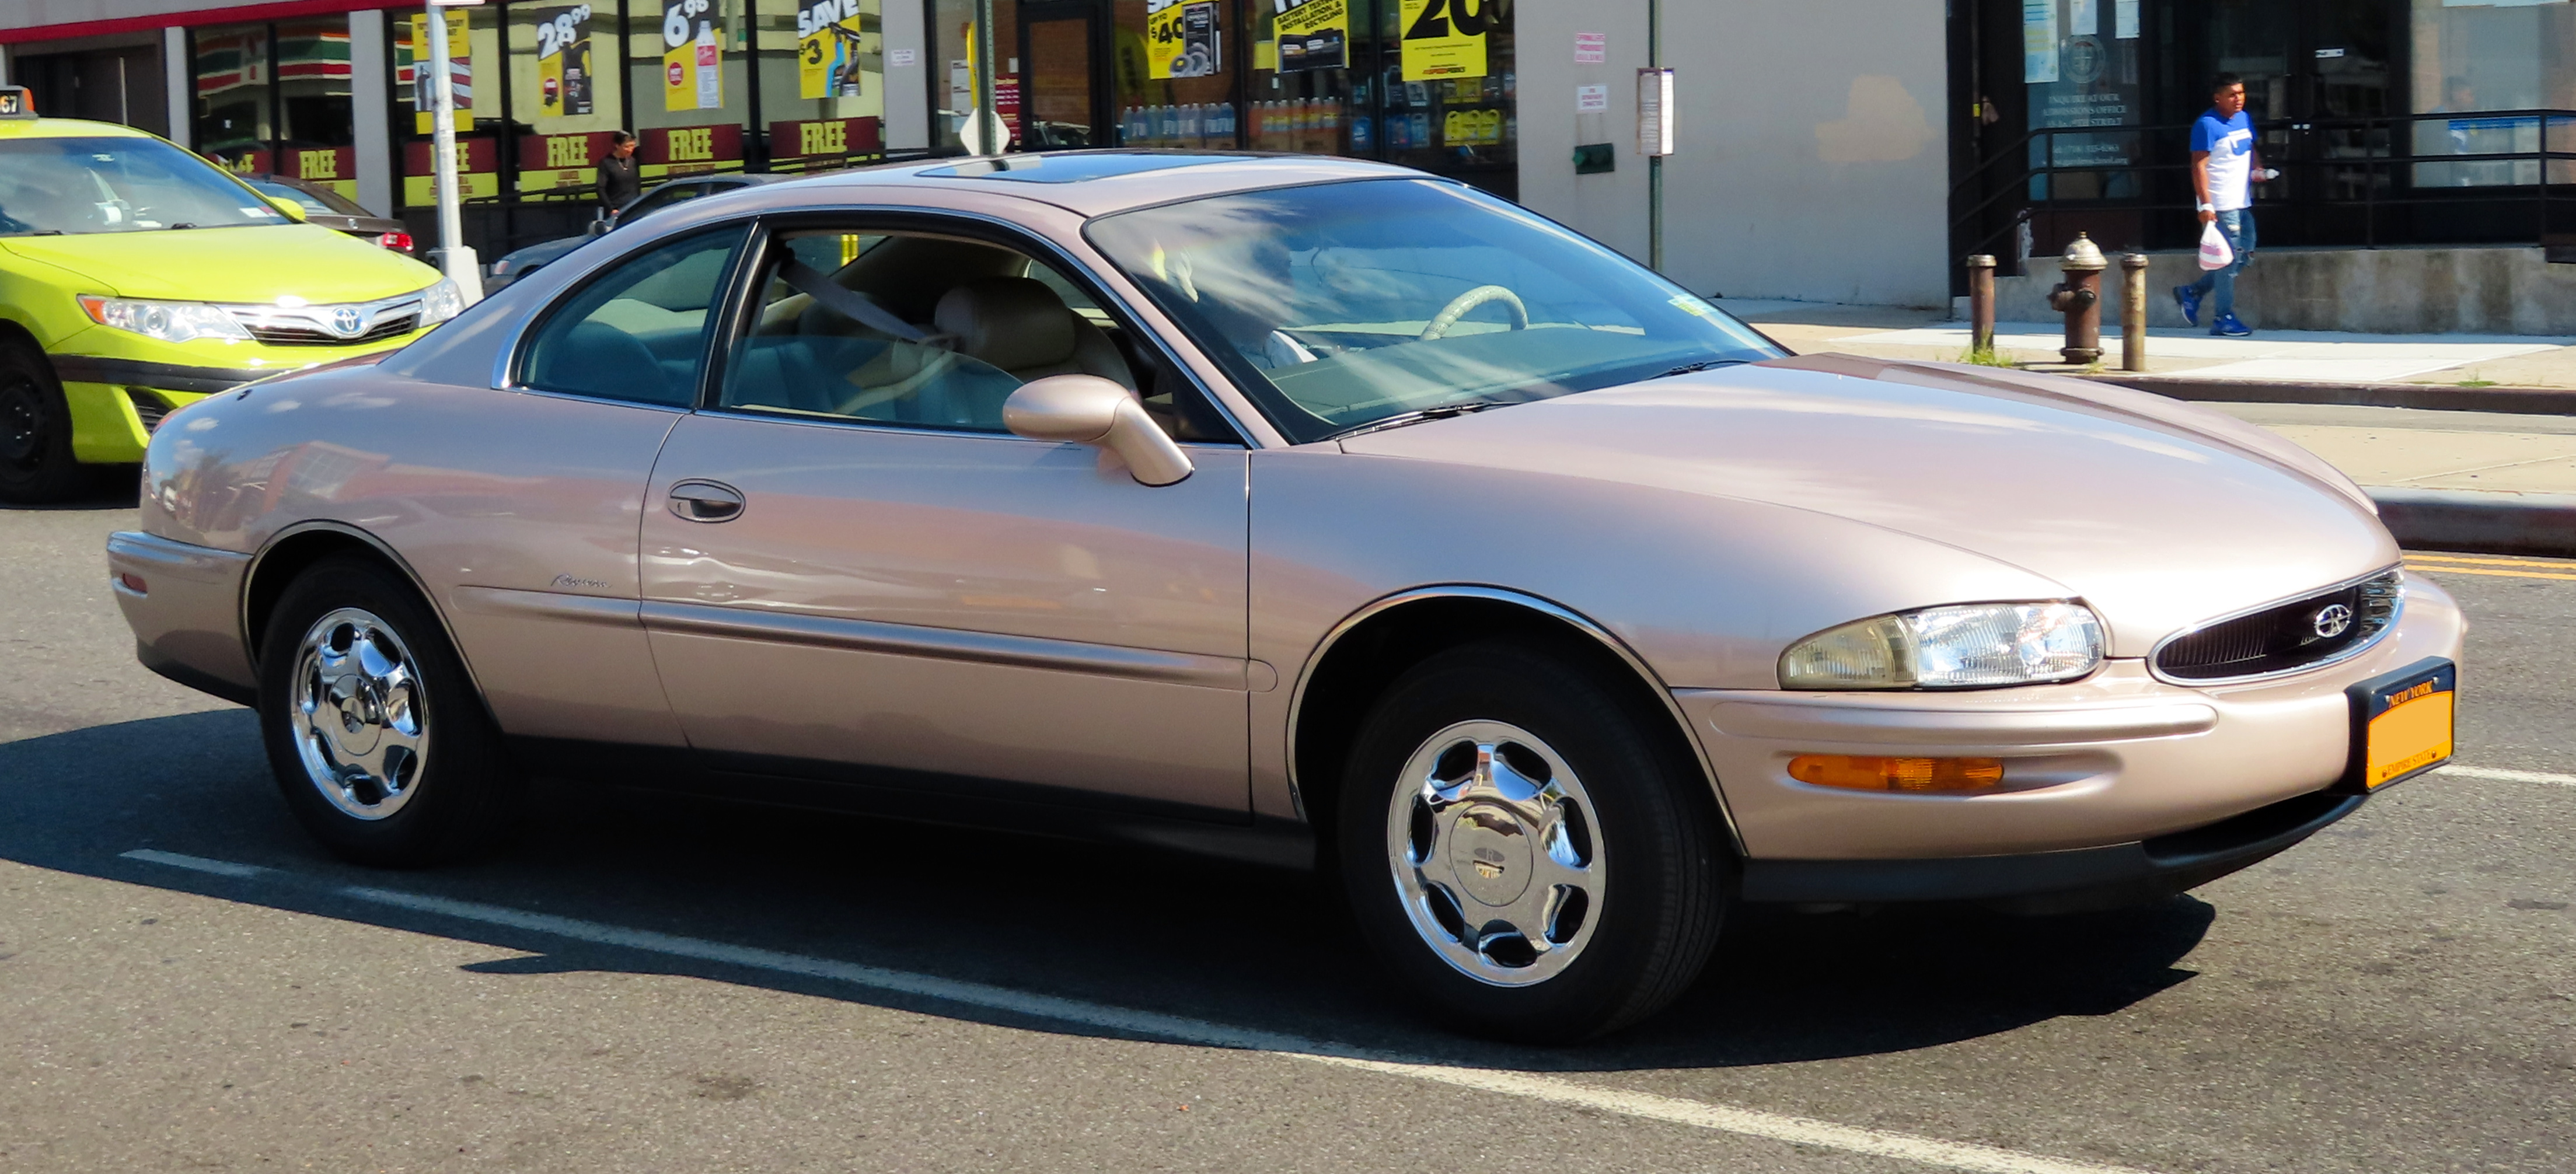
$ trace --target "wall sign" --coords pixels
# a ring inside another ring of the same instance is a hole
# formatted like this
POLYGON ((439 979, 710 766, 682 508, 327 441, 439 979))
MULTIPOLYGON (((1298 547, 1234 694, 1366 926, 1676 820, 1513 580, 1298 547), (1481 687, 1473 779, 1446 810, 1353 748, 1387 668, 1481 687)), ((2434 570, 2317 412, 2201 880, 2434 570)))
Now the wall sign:
POLYGON ((539 118, 585 116, 593 114, 590 23, 593 11, 585 3, 567 8, 537 9, 535 30, 538 49, 539 118))
POLYGON ((804 99, 853 98, 862 94, 862 57, 877 50, 874 37, 863 33, 859 0, 813 0, 798 11, 799 96, 804 99))
POLYGON ((1218 4, 1213 0, 1147 0, 1146 32, 1148 76, 1157 79, 1213 76, 1219 73, 1222 51, 1218 4))
MULTIPOLYGON (((471 52, 467 13, 451 9, 442 14, 447 23, 447 36, 450 53, 449 71, 453 92, 453 129, 460 134, 471 130, 473 121, 471 52)), ((414 100, 416 133, 434 134, 435 67, 428 62, 428 13, 411 14, 409 43, 410 71, 414 100)))
POLYGON ((1276 69, 1281 72, 1346 68, 1348 61, 1349 9, 1348 0, 1275 0, 1276 69))
POLYGON ((1606 64, 1606 34, 1595 32, 1577 32, 1575 36, 1575 54, 1574 59, 1576 64, 1606 64))
POLYGON ((662 33, 664 44, 664 107, 667 111, 717 109, 723 107, 721 48, 714 25, 710 0, 664 0, 662 33))
POLYGON ((1403 31, 1399 47, 1404 81, 1484 77, 1488 72, 1488 34, 1498 28, 1509 28, 1506 0, 1400 0, 1399 21, 1403 31))

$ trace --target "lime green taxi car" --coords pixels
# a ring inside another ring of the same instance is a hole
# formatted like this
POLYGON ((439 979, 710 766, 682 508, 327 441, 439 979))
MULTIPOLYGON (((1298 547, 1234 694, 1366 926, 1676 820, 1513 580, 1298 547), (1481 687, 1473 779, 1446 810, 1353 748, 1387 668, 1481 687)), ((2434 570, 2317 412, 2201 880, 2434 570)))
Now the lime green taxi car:
POLYGON ((53 501, 80 491, 87 467, 139 463, 152 430, 171 409, 264 376, 397 347, 463 309, 458 289, 427 265, 329 229, 300 222, 300 213, 272 203, 223 170, 160 138, 116 124, 34 117, 24 90, 0 86, 0 502, 53 501))

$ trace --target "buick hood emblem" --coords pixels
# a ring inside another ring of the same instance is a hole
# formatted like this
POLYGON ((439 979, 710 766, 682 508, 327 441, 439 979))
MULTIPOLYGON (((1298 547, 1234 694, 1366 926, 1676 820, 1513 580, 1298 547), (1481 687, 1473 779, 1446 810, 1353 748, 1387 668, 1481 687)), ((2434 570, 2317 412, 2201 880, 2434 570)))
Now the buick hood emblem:
POLYGON ((2343 635, 2352 625, 2355 615, 2349 606, 2335 602, 2319 609, 2310 617, 2310 626, 2317 638, 2332 639, 2343 635))
POLYGON ((350 307, 339 307, 331 313, 329 325, 333 332, 342 337, 353 337, 362 331, 365 321, 359 311, 350 307))

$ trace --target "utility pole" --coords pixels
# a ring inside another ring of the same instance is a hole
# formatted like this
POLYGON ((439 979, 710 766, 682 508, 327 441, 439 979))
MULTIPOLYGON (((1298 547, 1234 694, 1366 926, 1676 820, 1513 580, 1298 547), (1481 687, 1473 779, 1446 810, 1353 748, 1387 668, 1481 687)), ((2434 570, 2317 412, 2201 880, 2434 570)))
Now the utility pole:
MULTIPOLYGON (((425 10, 427 61, 432 89, 433 165, 438 231, 439 268, 457 286, 468 306, 483 296, 476 252, 462 242, 461 212, 454 129, 454 88, 446 8, 478 5, 481 0, 434 0, 425 10)), ((421 83, 423 63, 415 61, 414 87, 421 83)))
POLYGON ((999 155, 1005 151, 1007 130, 997 109, 997 38, 995 33, 993 0, 975 0, 974 12, 975 44, 974 84, 975 88, 974 132, 967 144, 970 153, 999 155))
MULTIPOLYGON (((1661 274, 1664 269, 1664 218, 1663 157, 1658 153, 1648 157, 1650 238, 1649 245, 1650 268, 1661 274)), ((1649 69, 1662 68, 1660 50, 1660 17, 1662 0, 1648 0, 1648 38, 1649 69)), ((1673 112, 1667 108, 1659 111, 1660 117, 1669 121, 1673 112)))

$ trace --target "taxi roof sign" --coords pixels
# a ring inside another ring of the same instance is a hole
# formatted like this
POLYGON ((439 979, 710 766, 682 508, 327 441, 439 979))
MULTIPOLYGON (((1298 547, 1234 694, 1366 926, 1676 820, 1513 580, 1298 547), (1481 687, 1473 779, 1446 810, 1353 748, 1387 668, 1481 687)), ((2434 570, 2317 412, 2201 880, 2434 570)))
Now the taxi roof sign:
POLYGON ((32 119, 37 117, 33 95, 25 86, 0 86, 0 118, 32 119))

